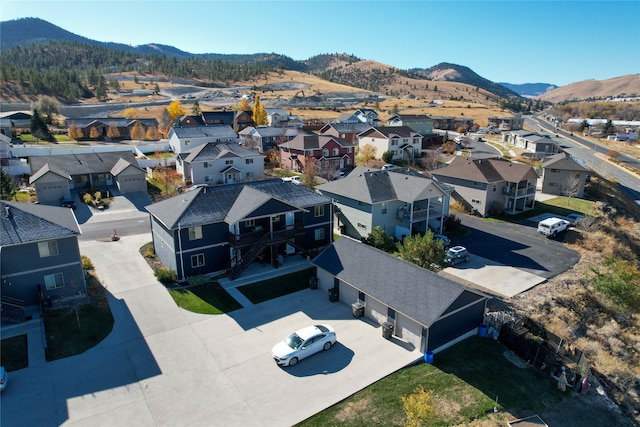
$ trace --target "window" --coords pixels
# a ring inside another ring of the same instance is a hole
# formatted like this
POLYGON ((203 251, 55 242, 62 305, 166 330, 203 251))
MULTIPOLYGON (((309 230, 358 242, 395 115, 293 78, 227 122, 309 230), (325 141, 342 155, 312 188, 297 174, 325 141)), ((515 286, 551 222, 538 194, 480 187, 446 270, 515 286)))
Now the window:
POLYGON ((185 140, 185 145, 189 145, 190 144, 190 140, 185 140))
POLYGON ((387 212, 388 204, 387 202, 383 202, 381 208, 381 214, 386 214, 387 212))
POLYGON ((471 199, 472 203, 479 204, 481 203, 481 201, 476 199, 472 199, 472 201, 471 199))
POLYGON ((249 159, 245 159, 245 163, 248 164, 252 164, 254 163, 254 159, 252 158, 247 158, 249 159))
POLYGON ((315 217, 319 217, 324 216, 324 207, 323 205, 319 205, 314 207, 314 215, 315 217))
POLYGON ((64 283, 63 274, 61 273, 57 273, 53 274, 44 276, 44 280, 45 284, 47 290, 51 290, 64 287, 64 283))
POLYGON ((247 227, 251 227, 255 226, 255 220, 253 219, 249 219, 251 220, 246 220, 245 222, 245 226, 247 227))
POLYGON ((196 226, 194 227, 190 227, 189 230, 189 240, 193 240, 202 239, 202 227, 200 226, 196 226))
POLYGON ((324 239, 324 229, 320 228, 322 229, 316 229, 315 232, 315 240, 320 240, 324 239))
POLYGON ((361 228, 366 230, 367 228, 367 226, 366 225, 361 223, 357 223, 357 227, 361 228))
POLYGON ((212 177, 209 176, 205 176, 204 179, 205 182, 207 183, 212 181, 212 177))
POLYGON ((351 165, 352 164, 352 160, 351 157, 348 157, 347 160, 347 165, 351 165))
POLYGON ((45 257, 58 255, 58 251, 57 242, 54 240, 55 241, 39 242, 38 245, 39 254, 41 258, 45 257))
POLYGON ((327 149, 323 149, 323 156, 327 157, 328 155, 329 157, 329 150, 327 149))
POLYGON ((231 165, 233 164, 233 160, 229 159, 230 160, 226 160, 225 163, 227 165, 231 165))
POLYGON ((281 217, 280 215, 275 215, 271 217, 271 221, 274 222, 279 222, 281 217))
POLYGON ((339 154, 339 150, 338 148, 334 148, 333 151, 333 155, 336 156, 339 154))
POLYGON ((191 267, 194 268, 201 267, 205 265, 205 258, 203 253, 198 253, 200 254, 192 255, 191 258, 191 267))
POLYGON ((496 192, 497 188, 496 184, 494 184, 493 187, 493 192, 496 192))
POLYGON ((245 173, 246 178, 253 178, 255 176, 254 172, 253 172, 250 171, 245 173))
POLYGON ((394 138, 395 139, 391 139, 391 146, 394 146, 398 144, 398 140, 394 138))
POLYGON ((204 168, 209 168, 213 165, 209 162, 204 162, 203 165, 204 168))

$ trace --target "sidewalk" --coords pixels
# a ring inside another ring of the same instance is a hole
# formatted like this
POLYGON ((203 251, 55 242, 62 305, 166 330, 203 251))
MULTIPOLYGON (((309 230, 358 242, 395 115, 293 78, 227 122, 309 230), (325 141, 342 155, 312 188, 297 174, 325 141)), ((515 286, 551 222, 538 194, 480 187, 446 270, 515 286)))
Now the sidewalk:
POLYGON ((2 324, 0 328, 0 335, 2 339, 10 338, 27 334, 28 367, 34 367, 46 364, 45 344, 46 340, 44 333, 43 319, 40 314, 38 306, 29 306, 25 308, 25 314, 32 317, 32 319, 19 324, 2 324))

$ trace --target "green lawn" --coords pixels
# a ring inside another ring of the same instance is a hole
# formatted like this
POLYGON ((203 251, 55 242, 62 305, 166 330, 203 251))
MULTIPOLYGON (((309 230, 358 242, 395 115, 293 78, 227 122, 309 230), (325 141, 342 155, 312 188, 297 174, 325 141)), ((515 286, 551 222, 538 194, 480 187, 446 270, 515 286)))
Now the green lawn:
POLYGON ((256 304, 281 296, 309 288, 309 278, 316 275, 316 268, 310 268, 305 270, 274 278, 239 287, 237 289, 253 303, 256 304))
POLYGON ((504 358, 505 347, 489 338, 472 337, 434 356, 434 365, 422 363, 405 368, 377 382, 335 405, 298 424, 302 427, 319 426, 404 426, 405 416, 400 397, 413 394, 418 386, 423 386, 425 390, 433 392, 432 406, 435 412, 423 426, 442 426, 459 425, 491 415, 491 419, 505 425, 506 412, 513 414, 530 414, 556 404, 569 395, 564 395, 557 391, 554 382, 542 372, 532 368, 521 369, 504 358), (493 415, 494 405, 500 411, 493 415))
POLYGON ((1 340, 0 353, 0 365, 4 366, 7 371, 14 371, 28 367, 28 349, 27 334, 21 335, 1 340))
POLYGON ((212 282, 194 286, 188 288, 180 289, 174 289, 168 290, 171 296, 179 307, 192 312, 204 314, 221 314, 233 311, 242 307, 236 300, 232 297, 216 282, 212 282))
POLYGON ((517 222, 545 213, 561 216, 565 216, 575 212, 579 212, 588 215, 593 215, 593 207, 595 202, 589 200, 574 198, 569 198, 562 195, 557 197, 543 201, 536 201, 534 209, 516 214, 512 215, 507 214, 503 214, 497 217, 485 218, 485 220, 495 222, 517 222))
POLYGON ((79 354, 93 347, 109 335, 112 329, 114 320, 103 288, 95 276, 90 274, 87 283, 88 298, 83 303, 77 307, 77 316, 75 307, 45 310, 44 321, 47 345, 47 360, 50 361, 79 354))

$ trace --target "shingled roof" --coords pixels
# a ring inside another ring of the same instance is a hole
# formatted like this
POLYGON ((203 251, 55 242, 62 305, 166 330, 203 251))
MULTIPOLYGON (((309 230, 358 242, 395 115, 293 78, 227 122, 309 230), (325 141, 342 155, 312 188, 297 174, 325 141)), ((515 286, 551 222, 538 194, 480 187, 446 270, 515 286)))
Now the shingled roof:
POLYGON ((449 177, 485 183, 490 183, 503 181, 512 182, 519 182, 525 180, 535 180, 539 177, 531 166, 524 164, 520 164, 500 159, 472 159, 460 157, 456 157, 448 166, 431 172, 433 176, 440 177, 449 177))
POLYGON ((28 157, 32 175, 39 171, 48 162, 50 170, 64 172, 65 175, 80 175, 94 173, 109 173, 119 160, 123 159, 134 165, 138 164, 132 151, 119 151, 115 152, 88 153, 44 156, 34 156, 28 157))
POLYGON ((387 305, 398 312, 403 314, 428 327, 432 326, 462 294, 466 293, 477 300, 487 299, 487 296, 480 292, 466 287, 458 283, 348 237, 343 236, 320 253, 312 262, 342 281, 387 305))
POLYGON ((82 234, 72 210, 67 208, 49 206, 37 204, 32 204, 4 201, 0 201, 0 246, 16 245, 82 234))
POLYGON ((196 147, 184 153, 183 159, 188 162, 211 160, 227 157, 265 157, 256 150, 247 149, 239 145, 235 144, 208 143, 196 147))
POLYGON ((274 200, 278 203, 286 204, 297 209, 305 209, 312 206, 331 203, 331 199, 301 186, 294 185, 278 179, 267 180, 199 188, 145 207, 154 217, 168 228, 173 229, 177 228, 179 224, 184 227, 222 222, 232 223, 258 208, 268 200, 274 200))
POLYGON ((318 191, 334 194, 371 204, 396 200, 411 203, 417 200, 424 200, 429 198, 446 194, 444 187, 426 177, 392 171, 386 171, 357 166, 351 173, 341 180, 330 181, 317 187, 318 191))

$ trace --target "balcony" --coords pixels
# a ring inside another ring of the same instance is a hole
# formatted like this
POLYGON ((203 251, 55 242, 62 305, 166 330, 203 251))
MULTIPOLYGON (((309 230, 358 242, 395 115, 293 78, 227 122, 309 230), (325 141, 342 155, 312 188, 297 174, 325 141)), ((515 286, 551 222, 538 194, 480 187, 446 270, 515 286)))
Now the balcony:
POLYGON ((530 187, 518 189, 516 192, 516 189, 512 187, 504 187, 503 190, 502 194, 507 196, 514 197, 524 197, 528 195, 534 195, 536 190, 535 191, 535 186, 528 186, 530 187))
POLYGON ((277 230, 271 233, 266 232, 260 227, 255 227, 253 232, 244 233, 240 235, 236 235, 232 233, 228 233, 228 241, 233 248, 238 248, 255 244, 266 235, 269 235, 266 244, 270 246, 271 245, 285 242, 291 239, 294 239, 298 237, 304 236, 304 227, 301 225, 295 225, 294 228, 282 230, 277 230))

